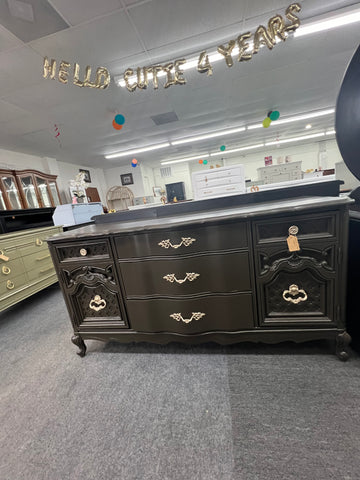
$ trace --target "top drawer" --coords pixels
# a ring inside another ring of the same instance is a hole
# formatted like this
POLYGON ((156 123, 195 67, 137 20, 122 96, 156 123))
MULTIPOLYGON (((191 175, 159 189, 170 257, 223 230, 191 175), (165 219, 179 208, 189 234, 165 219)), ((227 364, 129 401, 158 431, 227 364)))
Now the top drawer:
POLYGON ((293 226, 298 228, 297 239, 309 239, 320 238, 335 237, 337 232, 337 212, 332 213, 299 215, 294 215, 290 217, 282 217, 274 219, 270 219, 254 222, 254 232, 255 242, 259 244, 278 241, 284 241, 289 235, 289 228, 293 226))
POLYGON ((74 242, 68 244, 64 244, 56 246, 57 254, 60 262, 75 261, 81 260, 85 261, 90 258, 93 259, 106 259, 110 257, 110 250, 108 242, 105 240, 88 240, 84 239, 84 241, 74 242))
POLYGON ((209 226, 185 227, 180 229, 164 230, 148 233, 140 233, 136 234, 119 236, 115 238, 115 243, 116 253, 118 258, 130 258, 152 256, 167 256, 182 255, 191 253, 217 251, 242 248, 246 248, 248 244, 247 237, 247 226, 246 222, 237 222, 209 226))

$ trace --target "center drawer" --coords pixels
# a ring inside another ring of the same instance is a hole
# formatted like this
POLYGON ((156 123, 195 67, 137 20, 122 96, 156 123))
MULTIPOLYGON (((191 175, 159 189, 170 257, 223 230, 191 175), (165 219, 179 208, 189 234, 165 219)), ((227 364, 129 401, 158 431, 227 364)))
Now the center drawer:
POLYGON ((193 256, 178 259, 164 259, 120 262, 120 267, 124 283, 126 296, 163 295, 184 295, 204 293, 214 293, 247 291, 251 289, 250 281, 249 260, 247 252, 230 253, 220 252, 222 253, 193 256))
POLYGON ((137 233, 129 235, 123 235, 115 237, 115 247, 118 258, 131 258, 151 256, 170 256, 176 254, 189 254, 199 252, 206 252, 244 248, 248 246, 247 233, 247 222, 231 222, 215 225, 208 226, 186 227, 168 230, 165 229, 148 233, 137 233))
POLYGON ((131 328, 139 332, 169 332, 183 334, 192 334, 215 331, 235 331, 254 328, 252 301, 252 294, 239 294, 235 295, 215 295, 189 300, 154 299, 150 300, 133 300, 127 301, 127 308, 131 328))

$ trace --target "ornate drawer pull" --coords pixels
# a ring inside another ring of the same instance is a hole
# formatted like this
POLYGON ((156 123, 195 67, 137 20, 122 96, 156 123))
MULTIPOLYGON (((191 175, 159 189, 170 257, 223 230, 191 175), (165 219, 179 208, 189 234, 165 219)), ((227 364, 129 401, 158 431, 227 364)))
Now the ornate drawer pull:
POLYGON ((37 258, 36 261, 41 261, 45 259, 50 257, 50 254, 47 254, 47 255, 37 258))
POLYGON ((192 312, 192 316, 189 318, 183 318, 181 313, 176 313, 170 314, 170 317, 179 322, 180 321, 181 321, 187 324, 191 322, 193 321, 191 320, 198 320, 205 316, 207 314, 200 312, 192 312))
POLYGON ((80 255, 82 256, 86 256, 88 252, 87 251, 85 248, 81 248, 80 251, 80 255))
POLYGON ((15 288, 15 284, 12 281, 8 280, 6 285, 7 289, 11 290, 15 288))
POLYGON ((105 308, 106 306, 106 301, 103 299, 102 299, 100 295, 95 295, 93 299, 90 301, 89 305, 90 309, 92 309, 95 311, 99 311, 105 308))
POLYGON ((173 274, 168 274, 162 277, 164 279, 171 283, 177 282, 177 283, 181 284, 185 282, 187 280, 190 282, 194 281, 198 277, 201 275, 197 273, 186 273, 186 276, 182 279, 177 279, 175 274, 171 273, 173 274))
POLYGON ((2 273, 6 275, 10 274, 11 273, 11 269, 10 268, 6 266, 2 266, 2 273))
POLYGON ((171 247, 172 248, 176 249, 183 245, 186 247, 191 245, 192 243, 196 241, 196 239, 189 237, 182 237, 181 239, 182 241, 178 244, 173 245, 170 240, 170 239, 163 240, 157 244, 160 246, 167 249, 171 247))
POLYGON ((43 243, 42 239, 38 238, 37 237, 35 242, 37 246, 42 246, 43 244, 43 243))
POLYGON ((294 225, 292 226, 290 226, 288 230, 289 235, 297 235, 299 231, 299 230, 298 226, 294 225))
POLYGON ((9 257, 8 257, 4 254, 3 250, 0 250, 0 259, 5 261, 9 261, 9 257))
POLYGON ((291 284, 293 285, 290 285, 288 290, 284 290, 283 295, 283 299, 294 304, 297 304, 301 302, 306 301, 308 297, 306 293, 303 289, 299 289, 299 287, 295 284, 291 284))

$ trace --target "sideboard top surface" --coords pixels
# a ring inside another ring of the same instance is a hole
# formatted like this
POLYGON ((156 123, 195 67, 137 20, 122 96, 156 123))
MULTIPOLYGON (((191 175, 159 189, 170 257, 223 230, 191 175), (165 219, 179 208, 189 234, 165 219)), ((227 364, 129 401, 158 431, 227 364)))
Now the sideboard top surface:
POLYGON ((163 218, 142 219, 130 220, 122 222, 95 224, 80 228, 53 236, 47 241, 54 242, 92 236, 96 237, 109 234, 128 233, 161 229, 167 229, 189 225, 246 219, 263 216, 269 216, 288 212, 297 213, 305 212, 312 209, 322 210, 338 208, 338 207, 352 203, 352 200, 346 196, 340 197, 316 197, 296 198, 273 202, 269 202, 246 205, 238 207, 207 211, 196 212, 163 218))

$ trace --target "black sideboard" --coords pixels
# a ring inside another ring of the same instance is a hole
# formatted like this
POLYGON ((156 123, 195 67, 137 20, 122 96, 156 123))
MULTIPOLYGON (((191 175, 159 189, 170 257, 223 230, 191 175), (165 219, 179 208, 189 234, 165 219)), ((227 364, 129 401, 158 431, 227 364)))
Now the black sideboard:
POLYGON ((333 339, 338 357, 345 361, 348 357, 347 346, 351 338, 345 330, 345 296, 349 198, 327 196, 289 199, 204 211, 194 211, 164 218, 147 218, 92 225, 52 237, 48 242, 74 330, 72 340, 80 349, 79 355, 85 355, 87 339, 112 340, 123 342, 146 341, 160 343, 175 341, 194 343, 213 341, 223 344, 247 341, 275 343, 289 340, 297 342, 319 339, 333 339), (290 234, 298 240, 300 250, 289 251, 287 239, 290 234))

